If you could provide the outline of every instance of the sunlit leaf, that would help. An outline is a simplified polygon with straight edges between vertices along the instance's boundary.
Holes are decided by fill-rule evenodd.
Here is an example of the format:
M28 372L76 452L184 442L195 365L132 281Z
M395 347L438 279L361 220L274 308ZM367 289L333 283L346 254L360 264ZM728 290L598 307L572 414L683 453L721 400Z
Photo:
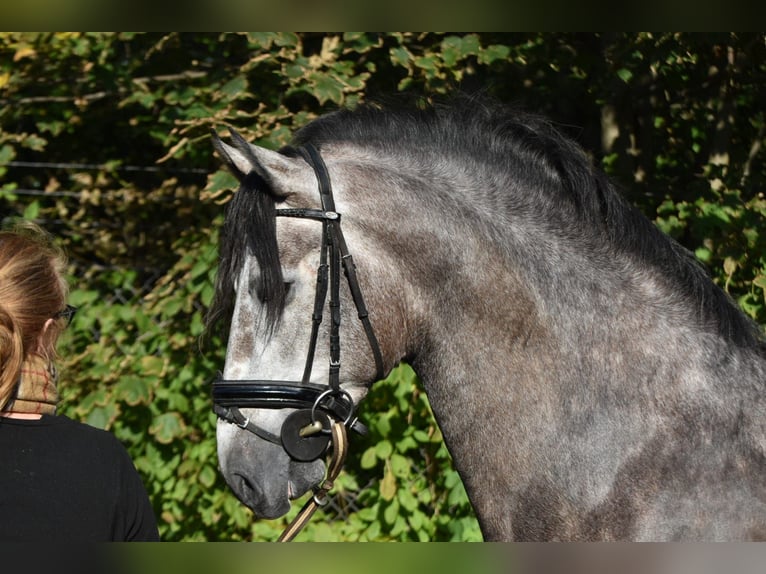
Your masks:
M380 493L382 498L387 501L392 500L396 493L397 486L395 476L394 476L387 464L383 478L380 483Z
M199 472L199 480L204 486L208 488L212 487L215 483L217 478L217 472L210 466L206 466Z
M116 391L117 395L129 405L134 406L141 404L147 404L151 399L151 391L150 386L145 378L139 377L123 377L118 384Z
M384 517L384 521L390 525L394 523L398 517L399 509L399 503L397 499L392 497L390 498L383 497L387 499L385 500L390 500L390 504L385 507L383 515Z
M119 410L116 404L108 404L103 406L98 406L92 409L85 418L85 422L90 425L102 429L106 429L110 428L118 415Z
M366 449L362 455L360 462L361 468L367 469L372 468L377 464L377 459L375 447L371 447Z
M149 431L159 443L168 444L177 438L181 437L185 431L185 424L179 413L174 412L164 413L156 417L149 428Z
M376 455L379 459L383 460L388 459L393 451L393 447L391 443L387 440L383 440L376 445L375 450Z

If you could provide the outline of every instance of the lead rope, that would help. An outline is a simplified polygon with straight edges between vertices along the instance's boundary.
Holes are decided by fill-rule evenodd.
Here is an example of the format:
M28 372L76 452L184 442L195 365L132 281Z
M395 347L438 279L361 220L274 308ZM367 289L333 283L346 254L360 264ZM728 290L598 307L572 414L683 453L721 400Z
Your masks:
M329 491L334 487L334 483L344 464L348 448L346 427L342 421L334 421L331 428L333 452L329 464L326 478L316 489L312 498L308 500L301 510L278 538L277 542L291 542L304 527L318 508L326 504Z

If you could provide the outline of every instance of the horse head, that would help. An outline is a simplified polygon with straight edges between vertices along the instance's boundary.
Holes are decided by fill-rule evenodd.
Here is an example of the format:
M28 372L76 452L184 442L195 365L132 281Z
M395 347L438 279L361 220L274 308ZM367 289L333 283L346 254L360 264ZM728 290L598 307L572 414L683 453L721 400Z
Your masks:
M329 439L328 426L337 419L351 428L361 428L354 416L355 407L366 393L370 383L385 374L383 355L372 326L384 322L373 310L368 314L361 291L380 309L380 290L373 288L368 261L371 245L358 234L360 219L351 214L342 168L330 162L330 170L314 147L273 151L251 145L232 131L233 146L225 143L215 134L213 144L241 185L228 207L221 242L221 259L211 316L230 317L227 351L222 379L213 387L218 415L217 440L221 472L237 497L260 517L275 518L287 513L291 501L320 484L326 472L323 458ZM354 256L365 263L358 275L346 241L353 245ZM320 436L303 436L304 427L318 427ZM350 216L344 217L342 232L339 215L348 211ZM387 315L385 322L391 327L392 317ZM341 280L341 266L348 280Z

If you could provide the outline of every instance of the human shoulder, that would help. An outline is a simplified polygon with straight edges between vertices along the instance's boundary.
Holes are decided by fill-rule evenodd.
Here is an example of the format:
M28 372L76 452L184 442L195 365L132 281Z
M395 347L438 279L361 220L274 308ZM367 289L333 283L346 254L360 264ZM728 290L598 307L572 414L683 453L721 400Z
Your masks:
M74 432L82 432L98 434L104 434L111 435L108 431L101 429L80 421L75 420L63 414L57 414L53 415L43 415L40 420L43 423L53 425L59 425Z
M58 414L56 415L44 415L40 420L41 424L49 426L55 433L61 437L69 437L84 444L88 444L101 449L107 448L112 450L125 451L124 447L120 441L110 432L70 418L65 415Z

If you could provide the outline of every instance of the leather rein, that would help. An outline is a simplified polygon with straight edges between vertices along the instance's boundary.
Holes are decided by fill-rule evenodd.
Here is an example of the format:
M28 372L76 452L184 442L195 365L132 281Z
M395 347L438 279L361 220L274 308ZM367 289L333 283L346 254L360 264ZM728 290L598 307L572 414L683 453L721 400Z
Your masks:
M352 257L349 252L341 227L341 215L336 211L328 170L317 149L311 143L296 149L303 159L312 167L317 179L322 209L276 209L276 216L308 219L322 222L322 238L314 302L309 348L301 381L251 380L226 380L220 377L212 383L213 410L218 417L275 444L282 446L291 458L305 463L323 456L332 447L333 453L326 478L315 490L314 495L281 537L280 541L290 540L297 534L317 507L326 502L326 496L345 459L347 446L346 427L363 435L367 431L356 415L356 406L348 392L341 388L340 379L340 287L342 266L359 319L362 324L376 364L376 380L383 378L383 360L381 350L368 316ZM310 381L319 332L328 292L330 296L329 377L327 385L318 385ZM279 436L253 423L241 412L240 408L297 409L284 420Z

